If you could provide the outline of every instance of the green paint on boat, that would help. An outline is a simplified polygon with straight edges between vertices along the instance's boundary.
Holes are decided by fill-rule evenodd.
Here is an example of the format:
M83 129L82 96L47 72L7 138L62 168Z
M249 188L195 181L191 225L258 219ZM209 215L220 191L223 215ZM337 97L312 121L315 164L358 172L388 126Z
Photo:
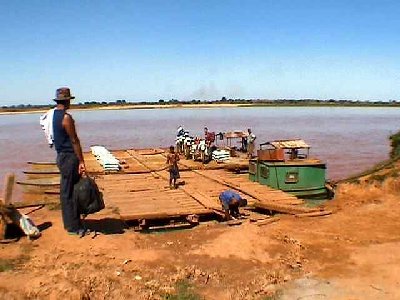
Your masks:
M302 140L280 140L261 144L258 153L258 158L250 160L249 165L249 179L254 182L258 182L261 184L290 193L301 198L312 198L323 199L328 198L329 194L326 185L326 164L317 159L313 159L309 158L309 146ZM261 149L266 145L270 147L267 149ZM302 153L304 149L306 153Z

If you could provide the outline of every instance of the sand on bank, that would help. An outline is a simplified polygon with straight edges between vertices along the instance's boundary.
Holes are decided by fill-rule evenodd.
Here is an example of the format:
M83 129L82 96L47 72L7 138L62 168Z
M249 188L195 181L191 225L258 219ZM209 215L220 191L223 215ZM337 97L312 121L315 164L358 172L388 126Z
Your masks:
M400 270L400 260L396 253L400 243L400 237L398 233L400 208L399 180L392 178L382 183L343 184L339 187L336 198L326 206L335 212L329 216L313 218L297 218L293 216L281 216L280 221L260 227L249 222L232 227L214 222L205 223L192 229L154 234L142 234L123 227L111 207L100 213L88 217L88 226L102 230L102 234L94 238L70 236L62 229L61 211L45 209L35 211L29 215L43 230L42 237L34 241L23 239L15 243L0 246L0 299L17 295L22 298L115 299L164 299L167 294L178 293L182 282L205 299L265 299L274 295L281 295L283 299L298 299L323 294L326 299L400 299L400 285L397 275Z
M81 111L107 110L121 110L144 109L165 109L188 108L231 108L240 107L243 105L237 104L168 104L164 105L158 104L151 105L149 104L143 105L137 104L139 105L122 105L104 106L100 106L88 107L82 108L78 106L74 106L70 108L70 110ZM8 115L27 114L42 113L46 112L49 108L44 108L46 109L11 111L6 111L0 109L0 115Z

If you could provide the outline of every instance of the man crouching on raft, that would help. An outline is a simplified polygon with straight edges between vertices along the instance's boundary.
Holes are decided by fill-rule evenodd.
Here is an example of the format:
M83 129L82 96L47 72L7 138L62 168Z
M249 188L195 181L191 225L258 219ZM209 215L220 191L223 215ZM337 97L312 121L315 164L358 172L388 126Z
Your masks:
M240 217L239 208L240 207L247 206L247 200L242 198L239 194L230 190L226 190L226 191L221 192L219 196L219 199L225 212L225 220L227 221L233 218L234 219Z

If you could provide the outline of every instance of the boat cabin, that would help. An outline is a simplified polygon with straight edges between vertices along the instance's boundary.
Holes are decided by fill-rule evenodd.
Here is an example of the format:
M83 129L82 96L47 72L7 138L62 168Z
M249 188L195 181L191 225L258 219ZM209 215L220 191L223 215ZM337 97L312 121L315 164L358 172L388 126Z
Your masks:
M325 197L327 191L325 186L326 164L318 159L310 158L310 147L303 139L294 139L290 140L277 140L260 144L260 148L257 152L257 158L249 161L249 180L291 193L297 196L306 198Z

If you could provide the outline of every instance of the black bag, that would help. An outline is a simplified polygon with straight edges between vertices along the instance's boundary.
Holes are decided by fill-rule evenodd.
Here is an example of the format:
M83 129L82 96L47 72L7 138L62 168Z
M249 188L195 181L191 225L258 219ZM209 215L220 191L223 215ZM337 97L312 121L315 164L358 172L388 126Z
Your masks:
M102 193L99 190L97 185L93 179L87 176L85 176L80 178L79 182L74 185L73 199L78 206L78 210L80 214L86 215L95 213L105 208L105 206Z

